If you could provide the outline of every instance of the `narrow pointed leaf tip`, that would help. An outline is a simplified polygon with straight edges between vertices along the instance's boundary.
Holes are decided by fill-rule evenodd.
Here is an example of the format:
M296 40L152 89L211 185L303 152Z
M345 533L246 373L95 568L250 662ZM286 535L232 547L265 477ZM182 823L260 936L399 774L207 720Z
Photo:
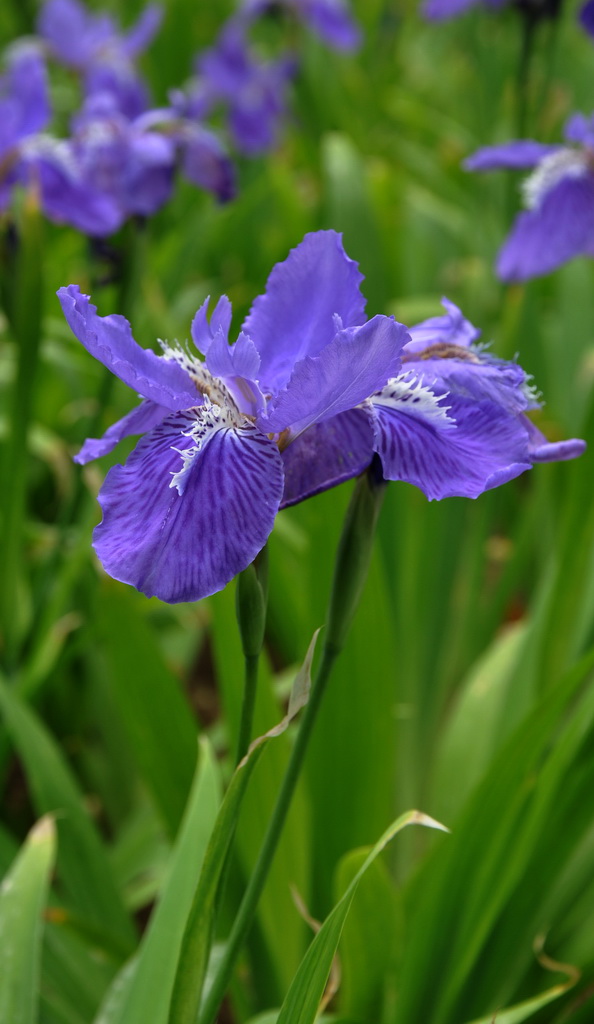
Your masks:
M428 827L448 831L441 823L417 810L411 810L400 816L386 831L373 848L341 898L324 922L309 947L292 982L279 1014L277 1024L314 1024L318 1016L322 999L344 925L360 881L363 876L388 843L401 831L409 825L419 824Z

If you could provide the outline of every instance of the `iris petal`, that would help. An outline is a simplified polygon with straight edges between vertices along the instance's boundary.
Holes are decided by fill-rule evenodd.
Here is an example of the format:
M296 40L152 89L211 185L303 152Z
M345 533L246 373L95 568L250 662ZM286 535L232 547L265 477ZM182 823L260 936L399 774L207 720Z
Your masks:
M302 434L282 452L285 480L285 485L281 507L288 507L362 473L370 463L374 453L374 438L371 414L366 409L353 409L314 426Z
M112 451L123 438L133 435L142 434L156 426L169 415L170 410L145 399L128 414L108 428L104 435L100 439L88 438L74 459L76 463L83 465Z
M388 317L378 315L362 326L341 330L317 357L309 356L297 363L286 388L268 404L269 413L259 421L265 430L280 431L289 426L296 432L355 407L383 386L388 379L398 373L400 366L400 353L409 336L405 327Z
M388 387L382 395L373 397L373 405L376 416L376 446L386 479L407 481L420 488L430 500L454 496L476 498L484 491L515 477L531 467L527 452L527 432L519 419L492 403L466 400L450 395L434 395L433 402L427 394L417 395L419 400L415 405L414 396L403 402L401 393L392 398Z
M217 419L216 406L210 410L180 413L169 417L141 440L124 465L111 468L99 495L104 518L94 532L94 545L98 556L110 576L170 603L197 600L219 590L250 563L263 546L272 528L282 495L284 473L277 446L247 420L236 426L227 426L224 414Z
M89 297L80 293L78 286L70 285L59 289L58 294L67 321L72 331L90 353L107 367L125 383L143 396L173 411L199 405L202 399L185 370L176 362L156 355L152 350L140 348L133 337L130 324L124 317L114 314L104 317L98 316L96 307L90 303Z
M242 327L253 340L261 356L261 380L263 389L275 392L286 384L297 361L320 353L336 336L335 313L340 317L345 328L364 322L365 300L359 289L362 278L356 263L345 254L340 235L333 231L320 231L306 235L302 242L292 250L286 260L276 265L268 279L265 293L256 299Z

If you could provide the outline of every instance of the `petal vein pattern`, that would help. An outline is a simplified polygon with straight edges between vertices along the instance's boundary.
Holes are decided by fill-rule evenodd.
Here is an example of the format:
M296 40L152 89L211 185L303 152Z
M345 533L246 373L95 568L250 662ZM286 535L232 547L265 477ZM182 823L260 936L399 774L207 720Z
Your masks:
M229 426L225 412L212 406L204 414L202 408L174 414L142 438L124 465L111 468L99 495L104 517L94 533L94 548L106 571L116 579L131 584L147 595L171 602L198 600L219 590L251 562L264 545L272 529L283 491L283 469L278 447L245 418L239 425Z

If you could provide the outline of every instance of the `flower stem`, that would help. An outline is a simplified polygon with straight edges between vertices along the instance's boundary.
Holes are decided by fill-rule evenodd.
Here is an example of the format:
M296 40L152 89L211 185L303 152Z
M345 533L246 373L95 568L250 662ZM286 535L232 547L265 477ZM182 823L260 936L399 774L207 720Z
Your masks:
M28 464L27 453L30 422L33 414L42 320L43 287L42 258L43 247L42 238L43 225L36 195L27 193L17 219L16 234L12 240L7 236L8 249L5 253L4 306L16 354L16 374L13 386L9 433L5 451L2 486L5 508L0 550L2 569L0 577L0 620L4 622L4 647L7 667L13 668L18 655L19 641L19 599L23 573L22 556L23 526L26 516Z
M268 551L266 545L253 562L239 576L237 581L236 600L237 617L245 663L245 680L241 713L236 752L236 765L240 762L247 752L252 736L252 730L257 688L259 658L263 645L266 621L268 586Z
M319 709L328 683L333 665L344 643L365 583L372 551L374 533L384 491L383 483L374 464L358 481L348 509L339 546L327 619L328 623L324 646L309 700L304 711L291 755L260 852L211 987L199 1018L199 1024L213 1024L231 977L236 960L253 921L256 910L282 831Z

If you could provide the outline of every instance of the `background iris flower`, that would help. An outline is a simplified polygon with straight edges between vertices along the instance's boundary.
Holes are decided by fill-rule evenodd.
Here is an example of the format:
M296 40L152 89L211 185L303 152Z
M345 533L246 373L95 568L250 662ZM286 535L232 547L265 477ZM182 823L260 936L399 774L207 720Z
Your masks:
M534 169L532 174L523 182L522 189L525 210L518 215L510 235L500 251L497 261L497 273L505 281L520 281L552 271L575 256L594 255L594 117L575 114L565 123L564 134L568 145L547 145L531 140L517 140L495 146L484 147L467 159L464 165L468 171L486 171L502 169Z

